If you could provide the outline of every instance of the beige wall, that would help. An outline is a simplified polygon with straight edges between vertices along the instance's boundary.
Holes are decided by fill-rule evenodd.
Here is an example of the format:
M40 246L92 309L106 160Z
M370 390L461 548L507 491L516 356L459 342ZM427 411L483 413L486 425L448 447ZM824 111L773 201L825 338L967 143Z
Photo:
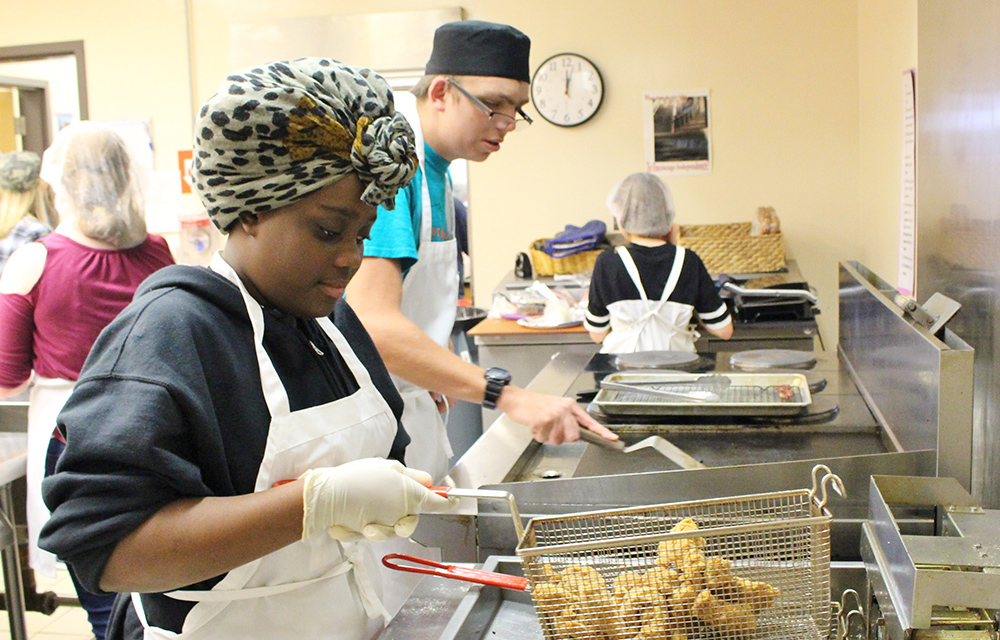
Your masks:
M8 46L79 40L84 40L90 114L94 120L117 120L151 117L153 122L157 168L175 168L178 148L190 148L191 135L190 92L183 2L179 0L104 0L94 3L84 3L67 0L35 0L22 3L10 3L4 9L4 18L0 23L0 46Z
M909 10L912 0L752 0L510 0L461 2L467 18L508 22L532 36L532 68L553 53L572 51L587 55L601 70L607 85L605 104L595 119L579 128L561 129L539 120L527 133L510 135L500 155L470 169L474 285L478 304L489 304L489 292L532 240L596 217L611 222L603 203L608 189L628 173L644 169L642 92L705 89L711 91L713 174L669 177L682 222L701 223L750 220L759 205L774 206L783 223L788 249L821 296L821 327L831 343L836 339L836 262L843 259L877 259L876 272L895 277L894 251L898 185L898 148L892 103L898 105L899 73L909 65L907 33L915 40L915 25L899 24L876 11ZM67 0L42 0L14 5L0 25L0 46L80 39L85 41L92 118L153 117L158 166L172 169L177 150L190 146L192 108L211 94L228 71L229 23L292 17L436 9L442 4L425 0L387 0L362 6L345 0L189 0L189 16L182 0L101 0L101 11ZM190 49L194 54L193 92L190 88L185 20L190 19ZM874 224L879 238L873 241L866 225ZM894 52L891 58L882 57L883 46Z

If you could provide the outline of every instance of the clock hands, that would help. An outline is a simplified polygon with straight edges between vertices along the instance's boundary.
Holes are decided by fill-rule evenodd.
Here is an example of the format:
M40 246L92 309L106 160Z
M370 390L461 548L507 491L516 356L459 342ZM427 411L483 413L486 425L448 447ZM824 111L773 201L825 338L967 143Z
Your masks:
M571 127L579 125L591 119L601 107L604 90L603 83L600 73L590 60L578 54L564 53L549 57L537 68L532 78L530 98L543 119L560 127ZM576 70L581 71L578 78Z

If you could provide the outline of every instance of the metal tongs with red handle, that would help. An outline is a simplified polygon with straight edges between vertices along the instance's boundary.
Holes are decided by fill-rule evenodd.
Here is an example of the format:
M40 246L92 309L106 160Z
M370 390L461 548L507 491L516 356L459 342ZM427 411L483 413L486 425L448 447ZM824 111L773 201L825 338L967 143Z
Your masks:
M445 564L403 554L388 554L382 558L382 564L394 570L432 575L461 580L474 583L516 590L524 591L528 590L528 580L523 577L485 571ZM505 500L509 506L519 542L523 536L524 529L513 494L507 491L478 489L467 489L443 486L429 486L429 490L443 497L449 497ZM399 564L400 560L422 566L410 566Z

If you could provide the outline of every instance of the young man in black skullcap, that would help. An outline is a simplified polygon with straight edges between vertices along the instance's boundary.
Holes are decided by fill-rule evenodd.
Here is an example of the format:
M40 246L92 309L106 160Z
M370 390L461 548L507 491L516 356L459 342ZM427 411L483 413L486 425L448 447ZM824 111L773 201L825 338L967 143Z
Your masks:
M511 26L481 21L462 21L442 25L435 34L433 50L422 79L415 88L419 122L413 122L422 163L416 177L397 194L394 211L379 210L378 219L365 246L363 265L348 288L348 299L374 340L406 404L402 421L413 442L407 452L407 464L430 473L438 481L447 474L451 452L441 414L448 404L444 397L465 400L503 411L514 420L529 427L535 439L556 444L577 439L581 424L609 437L615 437L569 399L543 395L512 385L508 373L498 369L485 370L461 359L447 348L456 312L457 269L453 204L447 170L449 163L460 158L480 162L499 150L509 132L526 128L531 121L521 108L529 99L529 37Z

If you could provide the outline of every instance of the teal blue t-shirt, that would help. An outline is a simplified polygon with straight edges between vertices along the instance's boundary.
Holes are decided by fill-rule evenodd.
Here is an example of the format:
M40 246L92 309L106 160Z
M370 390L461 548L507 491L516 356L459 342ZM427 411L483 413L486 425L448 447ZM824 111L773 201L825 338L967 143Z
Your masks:
M400 259L404 274L417 261L422 215L422 174L426 172L432 211L432 241L451 240L454 236L454 229L448 229L445 208L445 180L449 180L448 169L450 163L437 154L431 147L425 144L424 149L425 154L424 161L408 185L399 190L395 198L395 208L391 211L378 207L376 223L372 227L370 238L364 243L364 256Z

